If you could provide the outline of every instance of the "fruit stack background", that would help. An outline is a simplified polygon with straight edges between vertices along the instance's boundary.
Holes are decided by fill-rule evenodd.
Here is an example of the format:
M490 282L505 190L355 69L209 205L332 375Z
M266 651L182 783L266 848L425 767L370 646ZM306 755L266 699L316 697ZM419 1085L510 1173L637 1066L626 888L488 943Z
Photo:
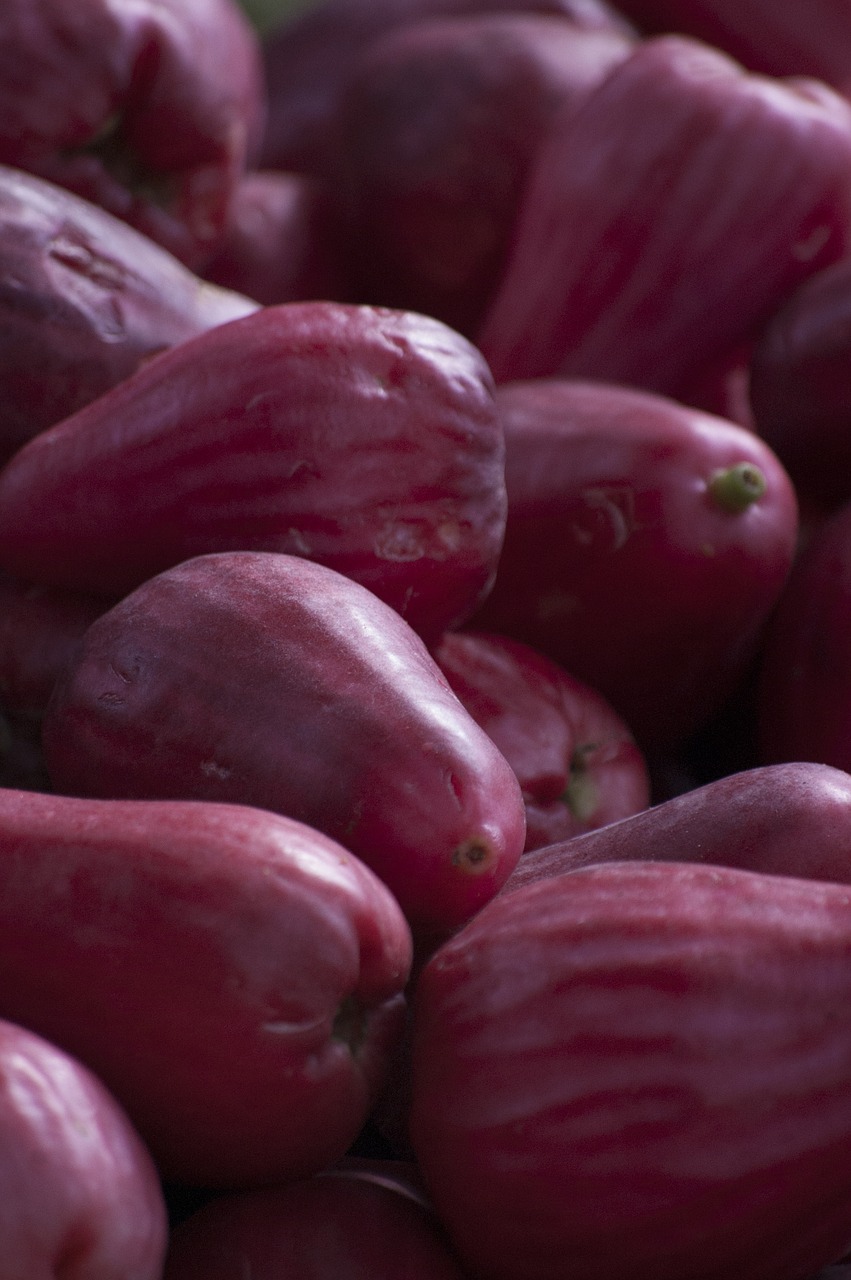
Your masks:
M376 0L0 0L0 1280L692 1280L849 1280L851 1263L851 4L842 0Z

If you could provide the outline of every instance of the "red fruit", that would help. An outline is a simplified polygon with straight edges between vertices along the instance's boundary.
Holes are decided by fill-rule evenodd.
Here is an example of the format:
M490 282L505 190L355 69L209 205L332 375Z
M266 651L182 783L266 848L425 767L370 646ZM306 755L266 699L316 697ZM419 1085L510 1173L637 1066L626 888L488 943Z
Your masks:
M0 433L0 461L4 461L34 435L71 414L131 374L149 357L212 327L257 310L255 301L202 282L165 250L101 208L32 175L0 166Z
M767 323L750 362L749 393L755 427L780 457L796 485L800 497L832 510L851 497L851 445L847 428L851 402L851 259L846 258L809 278L786 301Z
M282 22L266 39L263 50L269 109L261 158L267 167L313 172L321 167L330 132L335 128L343 93L358 54L386 32L432 18L473 16L484 13L525 13L557 15L585 30L631 33L632 29L620 12L604 0L321 0Z
M847 101L818 81L778 81L749 74L722 53L686 37L664 36L642 41L587 99L582 109L555 120L531 170L518 216L510 261L476 339L499 382L559 374L636 385L680 398L700 377L737 350L800 281L847 253L851 244L851 108Z
M577 871L497 898L433 956L419 978L414 1007L412 1139L430 1195L465 1265L489 1280L609 1280L616 1275L652 1280L803 1280L845 1252L851 1232L851 897L846 886L710 866L643 862L613 863Z
M249 804L292 816L329 834L361 858L388 884L412 922L439 930L455 926L484 904L507 879L522 850L526 830L519 783L502 755L459 702L421 640L398 614L361 586L325 567L292 556L244 552L197 557L148 581L91 625L55 691L44 721L43 742L50 775L58 790L103 797L191 798Z
M743 769L716 779L603 828L572 839L560 840L523 856L502 891L513 891L537 880L600 863L643 860L705 863L733 867L745 870L851 884L851 776L843 770L811 762L796 761Z
M5 714L39 724L56 682L88 627L113 603L98 597L49 588L0 574L0 706Z
M173 1231L163 1280L258 1280L277 1280L289 1274L301 1280L464 1280L464 1275L448 1244L440 1224L420 1192L409 1187L411 1167L403 1162L367 1160L353 1163L343 1162L308 1181L216 1198L184 1221Z
M145 0L117 5L108 0L5 0L0 38L0 162L35 173L103 206L193 265L212 250L223 231L233 190L257 144L263 120L264 90L258 42L240 6L231 0Z
M166 1209L154 1163L120 1106L99 1080L79 1062L24 1028L0 1021L0 1237L2 1241L2 1273L5 1280L160 1280L167 1241Z
M843 91L851 87L851 13L845 0L786 0L781 4L768 0L619 0L618 7L645 31L686 33L727 51L751 68L775 76L810 75L834 85Z
M107 394L29 443L0 471L0 564L18 575L65 588L121 595L160 571L198 554L239 549L285 552L319 561L364 584L404 615L415 629L433 637L466 618L491 585L505 530L504 444L489 371L476 348L437 320L409 313L327 302L303 302L262 309L164 352Z
M845 503L812 531L807 544L798 558L772 618L762 650L757 698L758 739L761 756L764 761L812 760L851 770L851 653L848 642L851 625L851 504Z
M724 420L638 389L544 378L498 388L497 399L506 437L507 529L495 585L470 625L514 637L536 648L605 697L626 722L643 749L671 747L695 731L724 706L754 656L768 616L785 584L796 546L797 504L792 484L776 457L755 434Z
M371 42L352 66L323 170L348 240L347 264L356 272L358 298L433 314L466 334L476 329L502 272L525 175L557 108L569 102L575 110L612 67L628 55L633 41L618 30L586 28L557 16L538 13L488 12L470 16L425 20L399 26Z
M166 1177L193 1185L233 1186L309 1175L342 1156L364 1125L401 1029L412 939L395 900L375 876L339 845L307 827L269 812L219 804L97 801L0 790L0 1013L53 1040L93 1069L124 1106Z
M225 234L218 250L202 269L206 279L268 305L319 298L341 300L350 293L337 229L323 185L305 175L268 170L248 172L237 185Z
M503 754L520 781L526 812L526 850L573 837L643 810L650 802L648 773L645 761L624 721L598 693L531 648L507 637L475 632L448 632L432 652L458 698Z

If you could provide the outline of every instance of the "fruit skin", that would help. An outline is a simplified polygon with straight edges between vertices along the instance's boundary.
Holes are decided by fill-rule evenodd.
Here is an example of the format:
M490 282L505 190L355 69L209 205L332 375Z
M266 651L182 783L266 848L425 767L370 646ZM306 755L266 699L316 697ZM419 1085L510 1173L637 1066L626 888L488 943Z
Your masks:
M0 1020L0 1236L3 1242L2 1273L4 1280L161 1280L168 1228L164 1199L154 1163L123 1110L97 1077L75 1059L23 1027Z
M151 579L95 621L55 689L44 719L43 744L50 776L57 790L102 797L189 798L250 804L294 817L329 834L367 863L387 883L413 924L439 931L459 924L492 897L513 869L523 847L526 820L519 785L505 758L459 702L421 640L396 612L363 587L319 564L274 553L237 552L197 557Z
M145 359L211 327L257 310L257 303L234 292L205 283L160 246L102 208L33 175L0 164L0 460L4 461L31 437L76 411L134 372Z
M109 0L6 0L0 42L0 162L34 173L97 203L143 232L189 265L197 266L214 248L223 231L234 186L256 150L264 117L264 90L258 40L238 5L228 0L143 0L117 6Z
M521 191L528 168L556 111L569 102L575 110L611 69L631 51L632 39L614 29L586 29L559 16L536 13L488 12L465 17L437 18L400 25L369 44L351 68L323 169L347 242L347 263L355 278L357 298L431 314L469 336L476 331L504 266Z
M786 582L796 547L798 520L797 498L788 475L764 441L745 428L639 389L567 379L536 379L497 387L497 404L505 433L508 512L505 539L494 586L468 626L513 637L542 652L605 697L628 724L642 750L672 748L706 723L734 692L756 652L768 616ZM743 510L730 510L716 495L717 475L735 476L740 463L765 480L764 493L742 489Z
M490 1280L606 1280L618 1274L647 1280L802 1280L844 1253L851 1230L851 1018L851 894L846 886L711 866L640 862L586 868L497 898L434 955L419 977L414 1006L412 1138L421 1173L463 1262Z
M586 100L581 111L554 120L528 177L518 214L510 259L476 339L499 383L558 374L640 386L677 398L749 339L795 286L815 271L848 254L851 231L851 105L821 82L800 78L781 81L749 74L720 52L687 37L661 36L641 41Z
M324 185L306 175L272 170L246 172L235 190L228 223L220 246L203 268L203 278L268 305L321 298L341 301L352 297L340 243L340 236Z
M618 7L645 32L683 32L726 51L752 69L777 77L807 75L823 80L844 92L849 88L849 68L851 64L851 18L843 0L797 0L780 6L768 0L622 0Z
M796 759L819 761L843 769L851 769L851 664L848 641L851 618L851 503L846 502L815 527L797 560L771 620L761 652L757 683L756 711L758 748L761 760L768 762Z
M483 13L527 13L559 16L584 30L632 33L633 28L615 7L602 0L323 0L270 30L263 43L263 65L268 98L268 111L260 159L267 167L315 173L321 169L349 76L358 55L379 37L396 29L431 18L473 16Z
M163 1280L240 1280L250 1274L253 1280L275 1280L287 1274L306 1280L463 1280L466 1275L451 1252L437 1218L420 1191L407 1185L417 1172L404 1161L343 1161L310 1180L233 1195L223 1195L199 1210L173 1230Z
M798 760L743 769L711 781L601 829L531 851L523 856L501 892L510 892L536 880L600 863L640 860L692 862L728 866L750 871L851 884L851 775L839 768Z
M528 646L504 636L466 630L446 634L432 653L460 701L502 752L520 781L526 812L526 851L573 837L636 813L651 802L648 768L627 724L596 691Z
M755 346L750 363L748 387L754 427L780 457L796 485L799 497L829 512L851 499L851 456L847 428L851 399L849 360L851 356L851 260L845 258L810 277L791 294L767 322Z
M0 1013L57 1043L93 1069L121 1102L152 1152L164 1177L196 1186L232 1186L309 1175L343 1155L364 1123L401 1026L411 951L410 932L392 895L364 865L324 835L278 815L246 807L203 803L111 801L0 791L0 978Z
M317 560L361 582L404 615L415 630L432 637L467 617L490 588L505 529L504 443L489 371L477 349L452 329L424 315L350 304L310 301L263 308L163 352L111 391L30 442L0 471L0 565L25 578L71 589L123 595L154 574L195 555L237 549L285 552Z

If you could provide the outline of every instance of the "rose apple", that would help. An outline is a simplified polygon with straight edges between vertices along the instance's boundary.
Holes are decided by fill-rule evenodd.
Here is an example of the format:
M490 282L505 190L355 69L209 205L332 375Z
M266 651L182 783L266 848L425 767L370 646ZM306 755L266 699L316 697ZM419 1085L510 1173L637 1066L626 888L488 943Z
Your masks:
M264 66L268 97L268 113L261 159L267 167L314 172L324 163L324 151L337 120L341 98L357 55L378 37L396 28L434 17L462 17L485 13L535 13L556 15L589 30L632 32L631 26L616 7L603 0L319 0L269 32L263 44Z
M440 668L464 706L500 749L520 781L526 812L526 850L568 839L638 812L651 802L647 766L628 726L602 696L532 648L507 637L471 631L448 632L433 651Z
M238 802L286 814L326 832L361 858L387 883L413 924L437 930L455 927L493 896L513 868L524 846L525 814L519 784L507 761L458 700L423 643L400 615L365 588L328 568L297 557L268 553L235 552L196 557L149 580L92 623L58 683L44 718L43 741L50 776L57 790L102 797L177 798Z
M846 1251L851 1231L851 901L848 886L708 865L634 861L587 867L499 897L434 954L420 976L415 995L411 1135L425 1184L465 1265L488 1280L603 1280L625 1275L641 1280L805 1280Z
M163 1280L243 1280L249 1273L253 1280L274 1280L290 1273L302 1280L434 1280L463 1280L466 1274L452 1252L439 1221L417 1185L413 1167L401 1161L364 1160L340 1163L307 1181L218 1197L181 1223L172 1234Z
M359 298L432 314L468 335L476 329L502 272L526 172L557 109L571 103L576 109L595 85L632 49L631 38L618 30L586 28L555 15L529 12L488 12L405 24L372 41L352 66L323 170L347 240L347 262L355 275Z
M257 302L203 282L167 251L108 212L52 183L0 164L0 461L4 461L32 436L68 416L134 372L149 357L218 324L256 311Z
M195 1186L236 1186L311 1175L345 1154L366 1120L401 1029L412 939L398 905L379 879L338 844L301 823L243 805L91 800L0 790L0 1015L31 1028L74 1055L98 1074L125 1109L153 1154L163 1178Z
M516 638L539 650L600 693L624 719L645 752L677 747L721 710L754 659L767 619L785 584L795 551L798 527L796 495L788 475L768 446L755 433L667 398L634 388L566 379L534 379L497 388L497 403L505 432L508 515L505 539L494 587L468 625Z
M22 577L67 588L120 596L154 574L195 555L237 549L284 552L321 562L357 580L397 609L419 633L435 637L470 614L492 583L505 529L504 443L489 370L476 348L448 326L419 314L326 301L268 306L208 331L154 357L117 387L28 443L0 471L0 565Z
M587 98L582 110L555 118L532 167L522 196L509 261L476 339L499 382L559 374L636 385L680 398L700 376L739 349L795 286L819 269L847 254L851 245L851 103L820 82L754 76L719 51L687 37L661 36L641 41Z
M508 892L534 881L599 863L642 860L708 863L753 871L851 884L851 775L843 770L805 760L744 769L718 778L596 831L533 850L521 859L502 891Z
M0 162L33 172L104 206L194 266L211 251L223 230L233 189L258 144L264 116L264 90L258 38L234 0L141 0L119 6L106 0L6 0L0 32Z

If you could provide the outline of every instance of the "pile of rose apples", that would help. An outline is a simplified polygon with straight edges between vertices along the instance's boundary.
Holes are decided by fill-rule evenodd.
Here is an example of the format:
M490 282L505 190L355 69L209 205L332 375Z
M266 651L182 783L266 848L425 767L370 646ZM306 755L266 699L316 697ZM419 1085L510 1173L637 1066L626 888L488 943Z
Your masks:
M840 1280L851 1275L851 3L841 0L326 0L259 36L234 0L1 0L0 47L0 1280Z

